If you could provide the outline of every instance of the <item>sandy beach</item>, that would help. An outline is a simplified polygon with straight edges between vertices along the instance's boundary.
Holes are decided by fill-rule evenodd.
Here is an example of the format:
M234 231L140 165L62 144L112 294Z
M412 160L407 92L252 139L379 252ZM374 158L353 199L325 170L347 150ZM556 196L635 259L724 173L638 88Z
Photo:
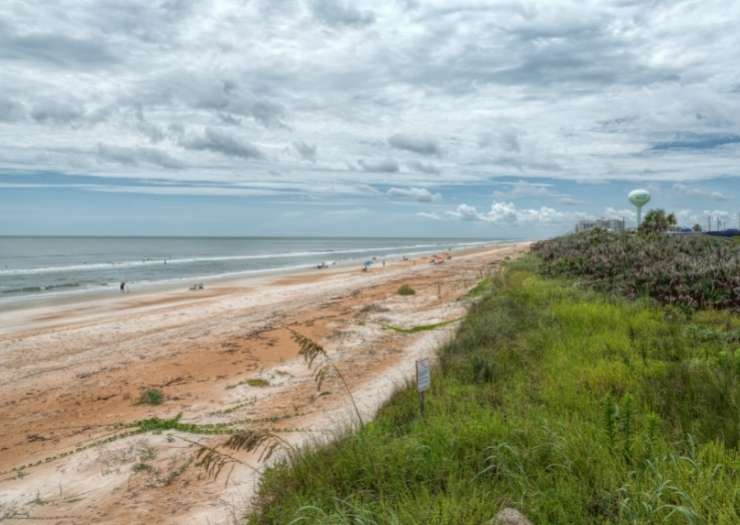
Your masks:
M396 387L411 377L416 358L432 355L457 327L454 321L433 330L406 333L389 327L409 328L458 320L468 308L467 292L485 275L496 270L502 260L527 250L527 242L457 251L445 264L431 265L427 256L375 267L365 274L354 267L208 283L204 290L153 291L2 312L0 336L0 521L51 520L57 524L102 523L233 523L245 513L259 478L259 470L280 456L261 463L255 455L238 456L251 466L237 465L214 480L194 465L195 441L211 446L224 442L224 436L173 431L136 433L136 422L150 417L170 418L180 414L183 422L232 428L271 428L294 445L329 439L353 420L349 402L338 385L330 383L321 397L291 338L292 329L322 344L347 379L364 418L370 418ZM143 389L159 389L166 397L158 406L137 403ZM401 284L410 284L418 293L400 297L396 291Z

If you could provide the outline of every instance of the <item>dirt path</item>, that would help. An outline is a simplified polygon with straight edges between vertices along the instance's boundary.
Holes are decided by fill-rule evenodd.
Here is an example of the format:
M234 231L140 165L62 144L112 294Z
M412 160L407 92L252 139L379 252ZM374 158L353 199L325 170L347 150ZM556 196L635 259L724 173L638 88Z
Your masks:
M243 465L214 481L192 465L196 447L186 440L218 445L224 436L176 431L136 432L135 422L149 417L170 418L182 413L181 421L202 425L216 432L241 427L274 429L296 444L327 437L348 422L347 398L336 385L328 384L329 395L319 396L309 371L298 355L289 330L295 330L321 343L346 376L363 413L369 417L411 370L416 357L430 354L455 326L410 335L389 329L388 325L410 327L455 319L464 314L466 302L460 300L484 273L494 269L501 259L527 249L522 245L467 252L437 267L422 261L399 263L364 274L350 270L230 283L208 288L205 292L164 292L22 312L0 330L0 509L0 523L50 519L56 523L229 523L243 514L260 476ZM143 389L160 389L166 401L157 406L136 403ZM401 283L413 286L418 294L404 297L395 293ZM259 459L246 455L242 458L256 465Z

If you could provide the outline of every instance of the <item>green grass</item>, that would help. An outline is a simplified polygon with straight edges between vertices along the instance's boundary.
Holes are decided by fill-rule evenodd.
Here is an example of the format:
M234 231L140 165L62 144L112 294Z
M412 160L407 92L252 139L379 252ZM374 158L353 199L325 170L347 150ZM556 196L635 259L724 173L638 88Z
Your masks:
M133 426L140 432L159 432L171 430L199 434L217 434L226 433L230 430L230 426L225 424L204 424L186 423L181 421L182 413L167 419L155 417L137 421Z
M492 284L492 277L485 277L480 281L467 293L467 297L474 298L479 297L490 291Z
M433 370L425 418L419 418L417 393L411 384L397 392L373 422L324 446L315 446L266 471L257 496L257 511L245 519L251 524L485 524L502 506L516 506L536 524L740 524L739 392L740 358L737 315L707 311L694 314L600 295L567 282L539 277L529 259L511 264L505 273L491 279L491 288L471 310L454 340L440 351L439 366Z

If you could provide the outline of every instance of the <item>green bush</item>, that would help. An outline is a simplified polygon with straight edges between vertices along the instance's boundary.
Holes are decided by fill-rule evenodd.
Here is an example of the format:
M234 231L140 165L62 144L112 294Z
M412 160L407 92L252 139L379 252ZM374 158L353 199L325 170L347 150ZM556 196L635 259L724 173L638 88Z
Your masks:
M704 236L683 236L614 234L601 230L594 230L536 243L531 250L542 262L541 270L547 275L577 277L600 290L617 292L631 298L647 296L663 304L674 305L686 309L725 308L740 312L740 244Z
M137 404L159 405L164 402L164 394L160 390L156 389L146 389L142 391Z
M406 284L405 284L401 286L400 286L397 292L399 295L406 296L413 295L417 292L412 287Z

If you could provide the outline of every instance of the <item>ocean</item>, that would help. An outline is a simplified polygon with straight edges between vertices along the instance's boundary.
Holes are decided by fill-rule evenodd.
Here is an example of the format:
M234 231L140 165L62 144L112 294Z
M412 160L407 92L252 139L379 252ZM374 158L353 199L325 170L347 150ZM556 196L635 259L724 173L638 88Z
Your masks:
M441 238L287 238L245 237L241 238L187 237L29 237L0 237L0 301L5 303L36 297L118 289L120 283L125 281L130 289L181 283L185 286L215 278L305 269L312 268L325 261L340 264L360 263L371 258L383 259L500 242L496 240Z

